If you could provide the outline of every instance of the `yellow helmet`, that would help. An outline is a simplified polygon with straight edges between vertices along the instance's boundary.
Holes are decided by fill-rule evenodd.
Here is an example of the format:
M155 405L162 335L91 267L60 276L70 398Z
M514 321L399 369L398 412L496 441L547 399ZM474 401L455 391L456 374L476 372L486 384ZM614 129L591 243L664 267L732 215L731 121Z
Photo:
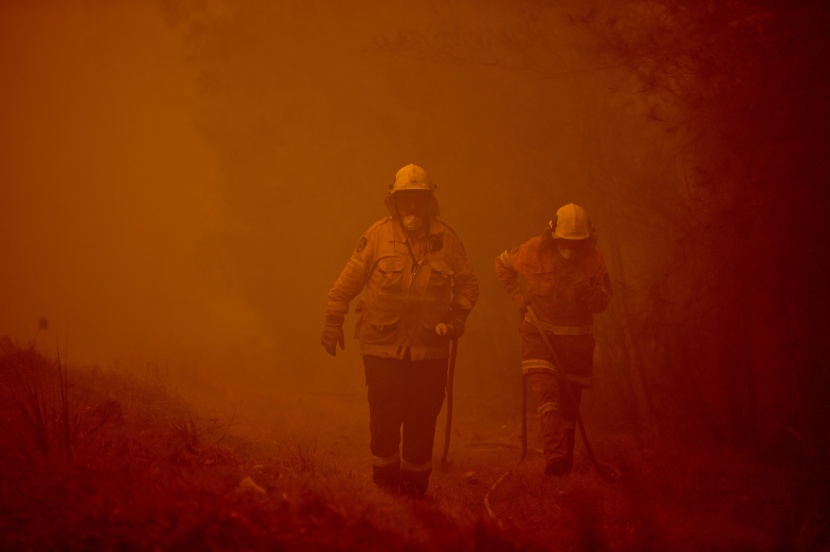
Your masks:
M398 191L406 189L426 190L431 192L438 188L430 180L424 169L414 164L409 164L397 171L395 181L390 185L389 196Z
M593 229L585 209L572 203L569 203L558 210L554 219L548 223L552 230L553 237L558 239L577 240L587 239L593 235Z
M397 191L407 190L422 190L432 193L437 189L437 185L432 182L424 169L419 166L413 164L409 164L397 171L394 182L389 185L389 191L385 200L385 203L394 216L395 212L394 195ZM440 214L437 201L434 195L432 195L430 202L429 216L437 216Z

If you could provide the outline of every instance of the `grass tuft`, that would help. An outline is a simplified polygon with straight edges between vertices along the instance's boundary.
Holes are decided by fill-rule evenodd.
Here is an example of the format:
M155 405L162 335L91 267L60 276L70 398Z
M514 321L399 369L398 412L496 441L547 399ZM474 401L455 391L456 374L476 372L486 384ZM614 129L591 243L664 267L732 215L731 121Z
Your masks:
M290 441L281 443L281 447L283 454L282 466L287 471L299 474L314 474L317 466L316 455L317 442L315 440L310 444L304 444L295 437L292 437Z
M46 359L31 347L21 348L5 338L0 344L2 359L0 365L1 380L9 399L10 409L3 418L3 426L17 451L29 463L43 459L73 459L76 443L80 438L83 421L80 412L75 406L69 392L70 386L66 365L61 362L59 354L54 363Z

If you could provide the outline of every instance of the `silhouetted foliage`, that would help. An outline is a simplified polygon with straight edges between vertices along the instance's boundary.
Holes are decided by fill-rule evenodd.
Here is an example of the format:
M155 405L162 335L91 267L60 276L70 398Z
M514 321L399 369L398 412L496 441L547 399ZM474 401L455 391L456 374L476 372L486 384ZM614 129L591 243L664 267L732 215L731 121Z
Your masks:
M639 97L645 114L664 130L685 162L674 181L633 184L642 207L637 212L673 242L663 263L643 282L632 282L641 293L626 306L632 347L645 359L645 380L668 379L674 382L674 392L658 398L663 403L673 402L675 413L697 419L692 426L721 442L759 453L781 454L775 447L791 447L790 457L813 458L826 453L827 416L825 404L830 385L826 362L828 283L826 202L822 190L828 180L828 74L820 68L828 53L828 9L819 2L784 3L772 0L716 2L630 0L626 2L594 2L590 8L573 10L572 21L594 37L601 54L628 69L618 93Z

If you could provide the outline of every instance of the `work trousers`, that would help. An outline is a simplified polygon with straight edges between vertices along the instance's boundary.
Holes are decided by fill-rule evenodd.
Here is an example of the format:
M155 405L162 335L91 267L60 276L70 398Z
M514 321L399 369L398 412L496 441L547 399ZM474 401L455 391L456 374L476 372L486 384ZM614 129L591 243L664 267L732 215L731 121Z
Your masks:
M538 405L539 432L547 462L560 458L565 459L569 466L572 462L576 421L582 395L582 390L591 379L595 338L591 335L547 335L556 353L556 359L544 343L535 327L525 321L521 327L523 367L528 367L528 376L537 395ZM561 384L562 379L569 382L570 394Z
M435 359L411 361L408 350L403 359L398 359L364 356L364 362L370 414L370 447L373 457L373 479L380 487L402 487L402 490L421 495L425 492L432 469L432 456L436 422L444 401L447 379L448 359Z

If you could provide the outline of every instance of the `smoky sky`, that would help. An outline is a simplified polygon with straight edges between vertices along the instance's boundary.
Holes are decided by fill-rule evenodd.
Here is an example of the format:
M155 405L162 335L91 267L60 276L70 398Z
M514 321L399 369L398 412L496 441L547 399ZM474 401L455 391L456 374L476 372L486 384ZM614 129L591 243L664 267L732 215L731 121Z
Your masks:
M57 343L74 362L107 365L226 365L272 373L314 370L329 360L319 342L328 291L365 229L387 213L382 202L397 169L412 162L425 168L437 185L443 220L460 234L483 291L469 322L466 361L513 362L516 319L492 269L494 256L542 231L559 205L573 201L587 208L602 237L622 239L615 213L627 207L616 188L669 146L651 128L638 99L614 93L621 73L589 54L566 12L537 2L349 2L247 0L242 2L4 2L0 10L1 117L0 206L0 334L53 350ZM640 247L628 236L623 251L646 266ZM347 338L345 357L354 363L358 343ZM41 315L49 320L48 331L37 330Z

